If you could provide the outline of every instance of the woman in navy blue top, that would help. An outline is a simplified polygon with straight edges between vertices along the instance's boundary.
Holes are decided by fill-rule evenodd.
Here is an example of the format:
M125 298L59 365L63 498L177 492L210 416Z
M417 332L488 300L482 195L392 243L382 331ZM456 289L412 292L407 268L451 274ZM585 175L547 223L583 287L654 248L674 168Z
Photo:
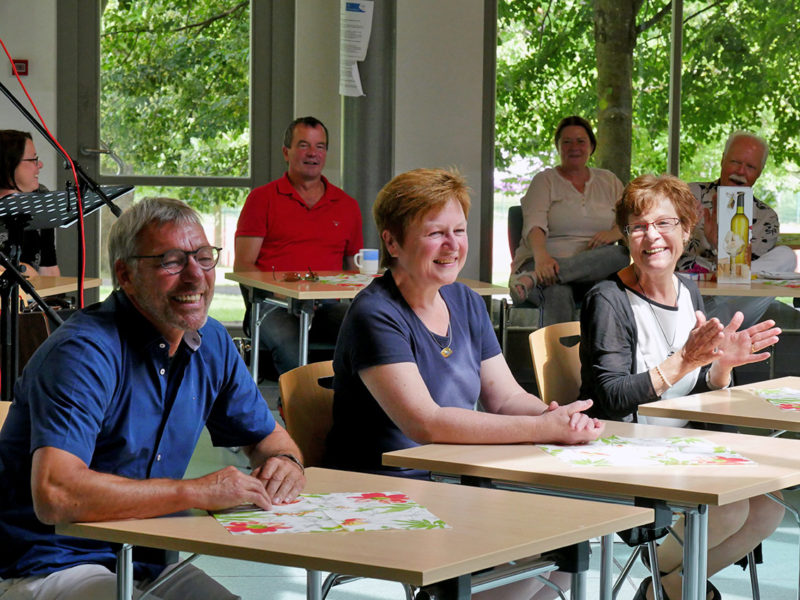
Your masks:
M341 327L334 358L334 423L328 439L326 463L334 468L428 478L428 472L390 469L381 465L381 453L425 443L450 443L585 442L598 438L604 426L582 412L591 406L591 400L578 401L566 406L547 405L517 385L504 359L481 297L455 281L468 255L467 220L470 204L466 183L460 175L451 171L421 169L398 175L381 190L372 209L381 239L381 262L389 270L356 296ZM531 578L476 595L478 599L519 598L538 600L556 597L552 589ZM569 583L568 573L550 573L550 580L565 589ZM478 400L486 412L474 411Z
M598 438L603 425L583 414L592 401L579 401L562 407L546 405L518 385L505 362L481 297L455 281L468 256L467 219L470 204L467 186L461 176L450 171L421 169L398 175L381 190L372 209L381 238L381 262L388 270L355 298L341 328L334 359L334 423L328 439L326 464L345 469L427 478L426 472L393 469L381 466L381 453L425 443L462 443L583 442ZM478 400L486 412L474 411Z

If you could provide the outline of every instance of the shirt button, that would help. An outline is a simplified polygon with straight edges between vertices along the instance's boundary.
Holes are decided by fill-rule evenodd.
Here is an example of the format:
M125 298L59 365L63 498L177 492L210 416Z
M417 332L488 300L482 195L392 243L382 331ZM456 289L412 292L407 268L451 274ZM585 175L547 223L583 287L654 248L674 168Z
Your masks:
M156 458L157 461L161 461L161 457L163 456L159 453Z
M166 344L162 343L160 343L159 346L162 350L163 349L166 347Z
M163 368L161 369L159 370L161 371L159 371L161 375L164 375L165 373L165 369Z

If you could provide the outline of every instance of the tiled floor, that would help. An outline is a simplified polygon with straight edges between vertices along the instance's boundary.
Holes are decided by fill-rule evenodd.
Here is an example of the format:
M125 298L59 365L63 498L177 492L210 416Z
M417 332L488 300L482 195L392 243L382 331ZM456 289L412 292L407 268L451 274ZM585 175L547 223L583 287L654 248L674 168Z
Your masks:
M213 576L232 591L246 600L301 600L305 598L305 574L304 570L210 557L201 557L195 564ZM798 573L798 551L800 547L800 534L792 516L787 514L782 525L764 544L765 563L759 566L761 597L765 600L792 600L797 597ZM405 594L399 584L375 580L360 580L335 588L329 595L330 600L403 599ZM190 466L187 476L196 476L210 472L228 464L243 464L243 457L228 450L212 448L208 438L203 436ZM748 574L737 567L730 567L713 576L713 581L720 590L724 600L745 600L751 598ZM637 564L632 572L633 581L625 582L617 600L630 600L634 595L639 582L647 573L641 564ZM593 546L589 584L589 599L596 597L598 579L599 549ZM275 385L269 383L262 386L262 391L273 409L277 395ZM621 562L627 559L630 550L619 543L615 549L615 557ZM793 506L800 506L800 492L792 492L786 495Z

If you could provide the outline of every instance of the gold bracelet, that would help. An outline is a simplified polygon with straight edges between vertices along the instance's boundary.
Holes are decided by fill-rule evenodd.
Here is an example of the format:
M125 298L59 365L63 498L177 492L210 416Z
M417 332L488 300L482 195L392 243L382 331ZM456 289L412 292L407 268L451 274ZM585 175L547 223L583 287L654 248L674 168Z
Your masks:
M296 464L300 468L302 473L304 473L304 466L298 458L292 454L288 453L280 453L273 456L287 459Z
M659 365L656 365L655 368L661 378L667 386L668 389L672 387L673 385L667 378L664 374Z

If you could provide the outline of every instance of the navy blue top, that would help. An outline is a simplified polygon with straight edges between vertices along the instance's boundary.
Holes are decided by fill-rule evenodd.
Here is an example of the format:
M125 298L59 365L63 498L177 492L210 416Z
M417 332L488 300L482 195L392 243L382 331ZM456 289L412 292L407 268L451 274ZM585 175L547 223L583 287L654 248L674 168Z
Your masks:
M204 425L208 427L213 443L218 446L243 446L257 443L272 432L276 423L223 326L212 318L197 332L187 332L173 358L168 357L169 344L119 290L103 301L73 315L38 348L15 386L14 400L0 435L0 578L46 574L83 563L99 563L114 571L116 544L55 535L54 528L38 521L33 511L30 480L32 454L37 448L47 446L62 449L80 458L93 470L134 479L157 478L182 478ZM136 561L135 577L155 576L164 564Z
M395 284L390 270L356 296L341 327L334 357L334 383L333 426L327 441L326 465L340 469L419 477L426 476L424 472L382 466L382 453L418 445L400 431L365 387L359 375L362 369L378 365L402 363L415 363L434 401L441 406L474 409L480 395L480 371L482 361L497 355L501 351L483 300L465 285L457 283L441 287L440 292L450 312L451 343L452 355L445 359L441 353L449 338L432 334L408 305Z

